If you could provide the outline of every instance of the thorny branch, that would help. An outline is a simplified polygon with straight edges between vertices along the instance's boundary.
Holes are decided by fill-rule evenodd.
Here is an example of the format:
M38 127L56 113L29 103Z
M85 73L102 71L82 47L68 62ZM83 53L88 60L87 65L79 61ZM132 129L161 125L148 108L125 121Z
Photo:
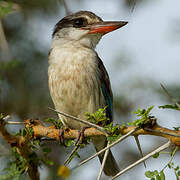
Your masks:
M144 135L149 135L160 136L166 138L176 145L179 146L180 146L180 130L172 130L161 126L156 123L153 127L149 128L141 129L138 130L132 134L133 136ZM59 129L57 129L53 126L47 127L42 124L39 120L34 120L32 125L31 123L31 125L34 133L34 137L36 138L41 137L47 137L53 139L59 140ZM105 135L104 133L94 128L87 128L84 133L85 138L86 137L99 136ZM78 130L66 129L64 133L64 138L67 139L74 139L78 137ZM119 129L119 134L120 132L123 136L124 135L137 128L136 126L123 126ZM30 120L26 120L27 126L29 126L30 122Z
M7 130L5 126L6 124L9 125L8 121L7 124L3 118L0 121L0 132L3 139L12 147L16 146L19 152L24 158L29 158L27 157L31 154L31 150L29 149L28 142L26 141L30 141L33 139L44 137L52 139L59 140L59 136L60 130L55 128L55 126L50 126L48 127L43 125L43 123L38 120L31 120L27 119L24 123L26 128L30 127L33 131L33 137L26 139L23 137L17 137L10 134ZM162 127L156 123L153 126L149 127L142 128L134 126L121 126L119 129L119 133L123 135L117 140L102 150L76 166L77 167L81 166L83 164L91 159L95 157L99 154L109 149L114 145L118 143L126 138L131 135L133 136L144 135L151 135L160 136L168 139L169 141L177 146L180 146L180 131L178 130L173 130ZM89 128L87 128L84 132L84 137L100 136L104 135L105 137L107 134L93 127ZM39 174L37 168L38 168L36 163L31 163L28 167L28 171L30 178L34 180L39 179ZM79 134L78 130L66 129L65 128L64 137L66 139L73 139L78 138ZM139 160L137 164L144 161L146 156L147 159L147 155ZM10 126L12 124L13 124L11 120Z

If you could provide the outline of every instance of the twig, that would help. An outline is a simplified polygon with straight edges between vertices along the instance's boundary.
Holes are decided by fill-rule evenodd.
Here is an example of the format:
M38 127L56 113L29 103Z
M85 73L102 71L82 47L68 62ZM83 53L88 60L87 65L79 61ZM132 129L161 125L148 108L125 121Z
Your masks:
M168 164L161 170L164 171L168 165L169 164L171 163L177 150L178 150L178 146L176 146L171 155L171 157Z
M11 121L7 121L12 118L10 117L12 116L8 115L4 117L3 118L4 122L5 120L5 124L12 124L16 125L17 123L17 125L22 124L26 124L28 122L21 122Z
M162 88L172 101L179 109L180 107L180 105L176 100L168 91L163 85L163 84L160 83L160 84Z
M138 137L139 136L134 136L136 143L138 147L138 149L142 158L143 158L143 154L140 144ZM144 166L146 169L146 164L144 160L143 164L144 162Z
M7 121L4 123L9 124L17 125L22 124L26 124L26 122L21 122L11 121Z
M139 129L139 128L140 127L136 128L127 133L127 134L122 136L117 140L108 146L103 149L99 151L95 154L85 160L81 162L75 167L72 169L79 167L90 160L94 158L100 154L108 149L109 149L113 146L122 141L131 135Z
M161 146L145 156L129 166L124 169L110 179L111 180L113 180L126 172L132 168L136 166L142 162L149 158L155 154L160 152L167 148L171 145L171 143L169 140L168 142Z
M79 148L80 147L79 142L74 148L66 160L65 159L64 166L66 166L70 163L71 159L74 154Z
M97 180L100 180L104 167L107 159L108 154L110 149L107 149L105 152L101 166L98 176ZM108 146L111 144L108 142L107 146Z
M145 127L144 130L152 132L154 132L162 134L171 136L178 137L180 138L180 135L169 133L156 130L155 130Z
M131 10L131 14L134 10L136 5L136 0L133 0L133 5Z
M64 116L75 120L82 123L87 125L91 127L93 127L102 132L107 136L108 136L108 132L104 130L105 129L97 125L87 121L81 119L73 116L65 113L63 112L58 111L52 108L48 107L50 109L58 113L59 114L63 115Z

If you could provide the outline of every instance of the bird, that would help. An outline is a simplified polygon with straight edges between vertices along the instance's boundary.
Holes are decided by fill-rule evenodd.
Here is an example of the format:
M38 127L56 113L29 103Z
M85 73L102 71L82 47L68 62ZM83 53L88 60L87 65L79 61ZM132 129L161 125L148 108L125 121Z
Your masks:
M86 119L85 113L95 113L100 108L105 108L106 117L108 118L107 124L113 121L113 96L109 76L105 67L102 61L95 50L97 44L104 35L110 32L122 27L128 23L127 21L104 21L98 16L92 12L88 11L80 11L68 15L61 19L55 26L52 35L52 42L48 57L48 79L50 94L54 104L55 109L81 119ZM109 151L103 171L108 176L113 176L119 172L119 168L111 151ZM59 116L64 126L73 129L80 130L88 125L86 125L71 118L60 115ZM97 152L107 146L107 141L105 136L93 137L92 142ZM102 164L104 155L103 153L98 156Z

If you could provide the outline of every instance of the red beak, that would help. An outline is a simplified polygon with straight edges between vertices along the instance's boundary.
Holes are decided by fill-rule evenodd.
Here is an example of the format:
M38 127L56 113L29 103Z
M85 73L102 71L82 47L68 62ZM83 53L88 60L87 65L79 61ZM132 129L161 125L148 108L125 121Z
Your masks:
M121 27L122 27L128 23L129 22L123 21L104 21L106 22L102 22L89 25L86 27L81 28L84 29L89 30L88 34L92 34L99 33L105 34L120 28Z

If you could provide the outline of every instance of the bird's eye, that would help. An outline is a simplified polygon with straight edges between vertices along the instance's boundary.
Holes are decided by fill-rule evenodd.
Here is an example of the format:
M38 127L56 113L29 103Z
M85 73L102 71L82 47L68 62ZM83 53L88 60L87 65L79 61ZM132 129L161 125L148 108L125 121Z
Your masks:
M77 18L79 19L75 19L73 25L75 27L82 27L86 25L87 23L87 21L86 20L82 18Z

